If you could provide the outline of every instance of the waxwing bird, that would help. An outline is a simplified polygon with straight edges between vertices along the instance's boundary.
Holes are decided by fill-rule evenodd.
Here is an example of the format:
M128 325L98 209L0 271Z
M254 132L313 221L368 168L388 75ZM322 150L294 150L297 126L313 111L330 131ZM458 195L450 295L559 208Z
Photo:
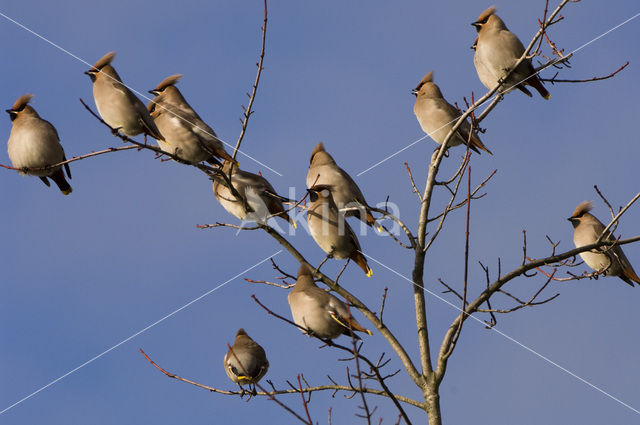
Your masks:
M312 151L306 182L308 188L318 185L328 187L332 194L334 201L339 209L347 207L358 207L358 209L345 212L347 216L355 216L370 226L376 225L375 220L368 209L368 205L360 189L353 179L341 168L336 163L332 156L326 151L322 142L319 142ZM379 232L383 229L378 225L377 228Z
M371 331L367 330L352 317L345 303L330 293L318 287L314 282L311 268L303 262L299 269L296 284L287 296L294 322L299 326L307 329L308 334L321 338L333 339L343 334L349 336L351 335L350 330L362 332L372 335Z
M422 79L418 85L412 92L416 97L416 101L414 105L414 112L423 131L429 135L435 142L441 145L444 143L446 137L461 115L461 113L452 105L445 100L439 88L433 81L433 71L429 71ZM471 131L471 126L466 119L459 127L448 143L448 147L469 144L469 148L478 153L480 148L492 155L490 150L486 148L476 133Z
M8 143L8 152L10 160L15 168L40 168L66 161L65 153L60 143L57 131L53 125L41 118L37 112L28 104L34 95L26 94L17 99L11 109L6 110L12 122L12 127ZM64 195L72 193L72 188L66 180L61 165L45 170L29 170L25 173L38 176L46 186L50 186L48 178L54 181ZM71 178L69 164L65 163L64 168L69 178Z
M523 54L525 49L522 43L513 33L509 31L500 17L495 14L496 8L491 6L481 14L476 21L471 24L477 28L478 36L475 46L474 62L480 81L490 90L502 82L499 91L503 93L510 92L514 87L531 97L531 92L524 86L529 85L538 91L543 98L549 99L550 95L534 71L530 59L526 59L505 79L508 72L512 70L516 63Z
M340 212L332 196L331 192L327 186L316 185L308 190L310 197L310 202L307 214L307 221L311 235L320 248L326 252L328 256L338 259L351 259L370 277L372 273L363 254L358 240L354 232Z
M240 385L249 384L256 384L267 372L269 365L264 349L257 343L241 328L237 332L234 343L224 357L224 361L225 371L230 380Z
M263 224L272 216L277 216L291 223L292 227L297 228L295 221L286 213L283 202L290 202L289 199L279 196L269 182L262 176L241 170L234 164L225 159L222 170L227 177L231 173L230 182L242 199L237 199L228 185L227 181L220 175L214 176L213 191L216 198L227 212L242 220L248 220ZM254 211L247 211L245 203L250 207Z
M95 104L102 119L111 127L130 137L143 133L159 140L164 139L144 105L124 84L111 63L115 56L115 52L110 52L105 55L89 70L85 72L91 79L93 83L93 93Z
M173 153L183 160L194 164L204 161L219 165L217 158L233 161L233 159L225 150L213 129L206 124L187 102L179 90L175 85L182 76L178 74L167 77L155 89L148 91L156 97L149 102L147 108L157 127L167 142L161 140L157 141L161 149L167 152Z
M639 278L619 245L615 245L611 248L605 247L580 253L581 257L590 268L598 272L603 271L603 274L609 276L617 276L625 282L633 287L633 282L640 284L640 278ZM568 219L574 227L574 243L577 248L595 243L606 227L596 217L589 213L592 208L592 202L586 201L579 204ZM609 231L603 240L610 241L616 241Z

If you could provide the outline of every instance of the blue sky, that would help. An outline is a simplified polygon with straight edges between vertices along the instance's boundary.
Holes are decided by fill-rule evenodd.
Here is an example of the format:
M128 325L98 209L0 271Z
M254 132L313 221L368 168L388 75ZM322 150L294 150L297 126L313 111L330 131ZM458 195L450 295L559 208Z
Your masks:
M280 246L263 233L197 229L194 225L222 221L238 223L217 204L207 180L196 169L154 159L152 153L131 151L71 163L73 194L66 197L35 179L4 170L0 174L2 193L0 263L3 274L0 302L0 411L280 250ZM434 143L427 139L356 178L357 174L423 136L412 110L414 98L409 92L429 69L450 103L486 93L471 62L475 30L469 25L488 5L475 2L326 2L322 3L286 1L270 3L265 68L243 150L281 173L280 177L241 155L242 168L265 175L278 191L303 193L309 153L319 140L359 184L371 204L389 197L399 206L401 217L415 230L418 206L402 164L407 160L421 189ZM476 183L497 168L485 197L471 206L471 292L477 295L485 288L479 260L495 271L498 256L504 272L520 265L522 230L527 229L529 256L548 256L547 234L564 250L572 248L572 229L566 219L581 200L596 200L595 215L606 221L609 213L592 188L596 183L614 206L623 205L639 191L637 165L640 149L636 135L640 20L636 19L578 51L562 78L586 78L610 73L628 60L632 64L614 79L590 84L547 84L552 100L511 93L484 122L484 142L495 155L472 156L472 179ZM326 374L345 382L343 357L267 315L249 298L253 293L279 313L289 316L285 290L247 283L242 278L274 280L275 273L266 262L1 415L0 422L8 424L129 423L292 423L296 420L267 399L242 400L213 394L164 377L138 354L139 346L170 371L215 387L233 389L222 368L222 359L238 328L243 326L265 349L272 365L267 376L279 388L302 371L312 385L327 383ZM118 52L114 64L126 84L144 93L170 74L185 74L178 86L189 102L223 139L234 145L240 130L238 118L255 74L263 12L261 2L100 2L60 1L56 5L38 0L31 2L4 2L0 11L91 64L112 49ZM442 410L446 423L591 423L628 424L638 421L639 415L495 332L469 320L441 388ZM615 278L551 284L545 294L561 293L555 302L500 317L497 329L640 411L636 291ZM68 157L121 144L78 103L80 97L92 104L91 82L83 73L89 67L0 16L3 63L0 91L5 110L23 93L35 93L33 107L57 128ZM373 263L374 276L370 280L351 264L341 282L377 311L384 287L390 288L384 320L418 362L410 283ZM640 12L635 1L616 1L614 6L595 2L572 3L564 11L565 20L551 29L552 39L569 52ZM455 212L426 259L426 289L440 294L439 278L459 288L463 276L464 214ZM525 42L535 32L543 1L496 2L505 23ZM409 277L413 258L391 241L370 233L359 238L365 253ZM314 421L325 424L330 405L335 423L355 423L356 402L320 393L314 395L309 408ZM426 300L434 351L457 311L431 295ZM393 371L401 365L381 336L366 337L364 352L374 359L386 351ZM308 235L300 231L289 239L315 264L325 256ZM506 289L525 298L544 281L539 277L512 281ZM634 206L619 223L618 234L637 236L640 213ZM394 391L419 399L420 393L402 373L389 383ZM396 422L395 410L385 399L368 398L386 424ZM457 167L461 149L454 149L441 170L444 177ZM295 262L283 252L274 258L291 273L297 269ZM640 245L623 248L639 270ZM0 133L8 140L11 124L7 116L0 120ZM406 407L416 424L425 422L422 412ZM343 262L331 261L324 270L335 275ZM446 193L436 193L434 207L445 205ZM298 396L281 399L301 411ZM10 163L4 149L0 162Z

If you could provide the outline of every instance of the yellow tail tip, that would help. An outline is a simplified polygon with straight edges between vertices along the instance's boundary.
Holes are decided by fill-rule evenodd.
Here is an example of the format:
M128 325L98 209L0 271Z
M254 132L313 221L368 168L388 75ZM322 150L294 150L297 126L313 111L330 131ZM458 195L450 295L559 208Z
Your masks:
M371 270L369 267L366 273L366 276L369 277L371 277L373 274L372 268Z
M544 97L545 100L549 100L551 96L552 95L548 94L545 96Z
M365 328L365 332L369 335L372 336L373 334L370 330L366 329Z
M64 195L68 195L73 192L72 188L67 189L69 190L61 190L62 194Z
M292 220L291 223L294 229L297 229L297 226L296 222Z
M376 223L375 226L376 230L380 233L384 232L383 231L383 227L379 224Z

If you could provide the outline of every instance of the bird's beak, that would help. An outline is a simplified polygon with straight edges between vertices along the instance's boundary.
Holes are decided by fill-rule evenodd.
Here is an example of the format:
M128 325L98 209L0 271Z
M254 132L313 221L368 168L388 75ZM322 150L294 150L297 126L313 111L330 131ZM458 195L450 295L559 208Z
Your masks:
M412 94L415 96L417 96L418 90L416 89L412 89L411 91L411 95Z
M470 25L474 26L476 29L479 29L481 25L480 23L476 21L477 22L472 22Z
M12 110L10 109L6 109L8 110L4 110L9 114L11 114Z
M579 220L573 217L569 217L568 219L567 217L567 220L573 223L573 222L578 221L579 221Z
M147 92L156 96L160 94L159 93L158 91L154 89L155 90L150 90Z

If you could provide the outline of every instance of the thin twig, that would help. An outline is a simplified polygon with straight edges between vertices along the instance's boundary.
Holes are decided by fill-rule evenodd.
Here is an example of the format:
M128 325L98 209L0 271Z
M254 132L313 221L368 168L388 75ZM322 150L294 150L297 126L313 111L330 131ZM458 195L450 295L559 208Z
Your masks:
M640 191L639 193L635 195L633 199L624 207L620 211L610 222L601 233L596 242L597 243L603 240L604 237L608 235L608 232L612 225L616 223L619 219L631 206L634 203L640 198Z
M589 79L558 79L555 77L559 74L557 72L553 77L548 79L540 78L540 80L546 82L550 82L552 85L556 83L583 83L597 81L605 80L613 77L620 72L629 65L629 61L628 61L615 71L608 75L601 77L593 77Z
M265 53L267 22L267 0L264 0L264 19L262 29L261 50L258 63L257 64L257 73L252 88L252 92L249 98L248 108L243 107L244 111L241 131L232 156L235 161L235 159L241 143L244 137L250 116L253 114L252 107L255 99L262 70L263 70L263 64Z
M390 398L400 413L404 418L407 425L412 425L406 413L400 404L397 397L388 387L385 382L385 378L381 375L378 367L366 357L359 354L357 355L368 364L375 375L377 380L383 389L384 394ZM321 341L326 345L332 347L351 353L353 353L351 349L336 343L332 339L321 338L309 332L309 330L276 313L260 302L256 296L252 294L252 297L256 303L262 307L267 313L299 329L313 337ZM361 391L362 386L356 390ZM350 334L354 335L352 330Z
M137 146L123 146L121 147L112 147L82 155L73 157L69 159L53 164L48 165L43 167L35 167L31 168L27 167L19 168L8 166L1 163L0 166L4 168L24 172L48 170L56 167L73 162L87 158L104 154L109 153L127 150L136 149L141 149Z
M306 400L304 394L301 381L300 374L298 374L297 377L302 402L309 424L313 424L313 423L312 419L311 419Z
M404 163L404 164L409 176L410 181L412 186L413 192L416 193L420 201L421 203L423 199L423 198L421 193L417 187L414 180L411 170L407 162Z

